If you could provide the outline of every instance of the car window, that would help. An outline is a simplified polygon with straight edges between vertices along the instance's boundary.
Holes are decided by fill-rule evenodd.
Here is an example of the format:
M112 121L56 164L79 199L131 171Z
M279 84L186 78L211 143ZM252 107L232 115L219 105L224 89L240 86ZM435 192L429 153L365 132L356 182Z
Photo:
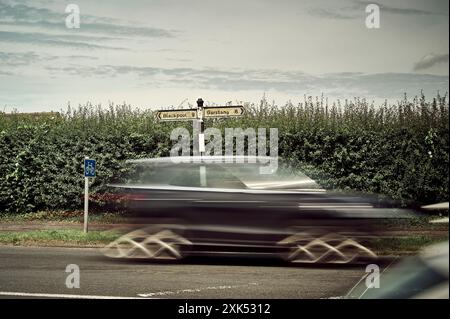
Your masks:
M229 171L218 165L207 165L206 176L207 186L213 188L218 188L239 189L243 189L247 188L244 183L243 183L234 175Z
M260 170L261 165L257 164L248 164L232 165L226 166L228 170L250 189L320 189L321 187L318 183L310 178L300 170L292 167L280 161L277 166L276 170L269 174L262 174Z
M155 167L150 165L129 165L126 169L125 173L126 175L126 184L162 184L167 177L159 170Z
M193 187L201 187L200 174L200 170L198 166L187 166L182 169L176 168L172 169L177 171L177 173L174 178L170 181L170 185L178 186Z
M235 189L311 189L320 188L319 184L304 174L300 170L292 168L280 161L277 166L277 170L270 174L262 174L260 170L261 163L182 163L178 164L172 163L143 163L131 164L121 171L122 175L120 181L128 184L161 185L169 185L189 187L201 187Z
M170 185L178 186L191 187L225 188L230 189L244 189L247 187L240 180L229 171L218 165L202 165L191 165L183 166L183 168L174 168L177 172L176 176L170 181Z

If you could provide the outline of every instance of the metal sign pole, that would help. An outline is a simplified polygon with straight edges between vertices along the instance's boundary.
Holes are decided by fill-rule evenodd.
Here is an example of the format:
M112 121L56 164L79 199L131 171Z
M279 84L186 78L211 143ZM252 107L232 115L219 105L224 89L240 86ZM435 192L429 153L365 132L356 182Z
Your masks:
M86 155L85 160L85 185L84 204L84 233L87 233L88 231L88 213L89 195L89 178L87 177L86 170L86 161L88 158Z
M89 177L95 177L96 175L96 160L90 159L87 157L85 157L84 164L85 189L84 202L84 233L88 233L88 222L89 190Z
M89 195L89 178L87 177L85 177L85 186L84 205L84 233L87 233L88 231L88 213Z

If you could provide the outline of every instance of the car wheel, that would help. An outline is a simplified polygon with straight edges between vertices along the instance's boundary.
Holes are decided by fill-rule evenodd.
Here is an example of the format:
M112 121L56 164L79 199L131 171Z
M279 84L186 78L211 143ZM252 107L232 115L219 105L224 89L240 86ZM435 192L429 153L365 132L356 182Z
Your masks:
M105 256L113 258L119 258L161 260L178 260L184 257L185 248L190 246L193 244L177 232L169 229L160 229L151 227L136 230L128 233L115 240L102 249L102 252Z
M278 242L278 245L286 248L282 254L282 258L292 263L310 263L325 264L329 263L334 264L347 264L356 262L362 258L368 258L372 259L378 256L371 250L355 240L339 234L316 235L308 233L295 233Z

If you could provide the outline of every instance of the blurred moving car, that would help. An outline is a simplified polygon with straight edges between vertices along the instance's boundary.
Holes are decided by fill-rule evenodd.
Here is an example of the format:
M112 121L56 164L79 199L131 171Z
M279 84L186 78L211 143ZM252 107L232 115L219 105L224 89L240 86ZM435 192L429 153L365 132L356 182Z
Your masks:
M142 159L129 161L129 174L125 183L109 185L120 191L126 198L126 209L136 228L105 247L104 254L111 257L123 258L177 259L190 255L253 256L277 256L294 263L348 263L367 258L376 258L375 254L366 244L377 232L377 222L392 218L409 217L411 212L397 208L391 203L372 197L326 191L316 181L279 159L277 167L273 168L273 158L250 156L203 156L168 158Z
M430 221L430 223L435 224L448 224L449 222L448 212L449 210L449 202L440 202L442 203L438 203L424 206L420 207L425 211L439 212L440 216ZM447 216L445 217L440 214L445 213L446 211Z
M357 287L350 292L348 298L371 299L449 299L449 241L433 245L425 249L420 255L406 258L394 266L381 273L379 285L379 288L368 288L361 282L360 287Z

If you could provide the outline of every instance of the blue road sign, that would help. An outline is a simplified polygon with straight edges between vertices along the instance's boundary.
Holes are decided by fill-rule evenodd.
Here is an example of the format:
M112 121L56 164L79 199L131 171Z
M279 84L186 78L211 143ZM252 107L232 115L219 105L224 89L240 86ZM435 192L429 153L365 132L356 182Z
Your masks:
M84 176L87 177L95 177L96 171L96 160L90 159L85 159L84 162Z

